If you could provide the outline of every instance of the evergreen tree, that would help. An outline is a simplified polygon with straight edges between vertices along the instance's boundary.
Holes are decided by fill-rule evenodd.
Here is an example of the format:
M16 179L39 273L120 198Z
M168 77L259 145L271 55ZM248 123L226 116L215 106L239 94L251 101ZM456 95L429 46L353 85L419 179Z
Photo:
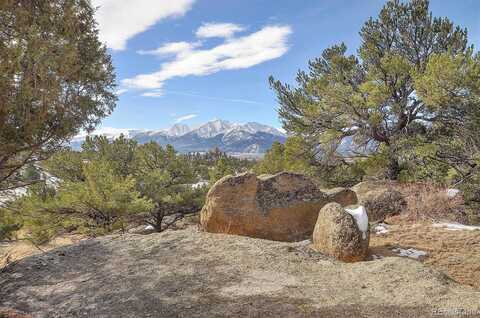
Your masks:
M92 130L99 121L113 110L116 100L114 92L115 78L111 60L104 46L98 41L98 32L94 18L94 10L88 0L60 0L44 1L22 0L17 1L5 0L0 2L0 173L0 190L24 185L21 179L21 170L25 165L47 158L81 129Z
M164 230L186 215L198 212L201 208L206 189L202 187L194 188L192 186L196 181L196 177L190 163L182 156L177 153L171 145L168 145L164 148L154 142L151 142L138 147L135 157L135 176L137 180L137 187L142 195L151 200L155 205L146 220L147 223L153 226L155 230L159 232Z
M226 156L221 156L216 162L216 164L209 170L209 174L210 184L212 185L217 181L223 177L229 175L234 175L235 171L231 164Z
M153 209L153 203L147 198L143 198L136 188L136 180L131 176L123 177L115 173L113 166L107 161L98 160L96 161L83 163L82 168L84 181L78 181L74 182L68 181L61 182L58 189L49 188L44 185L35 187L29 189L29 194L16 202L11 208L18 210L24 221L25 225L31 229L32 239L38 243L43 243L73 222L78 226L85 228L89 234L104 234L123 227L127 221L136 215L149 212Z
M82 145L82 155L85 160L92 161L101 159L110 162L116 174L126 177L134 173L135 167L135 153L137 150L137 142L132 139L128 139L122 134L117 138L110 140L104 136L99 136L87 137L85 141Z
M270 78L271 85L276 92L280 106L279 113L285 129L292 134L303 137L314 151L319 151L321 159L332 158L340 160L347 155L338 149L344 142L352 142L356 149L347 156L383 153L387 159L386 166L386 177L396 179L400 176L403 160L401 152L402 143L411 138L426 137L438 124L444 125L448 114L448 124L458 123L464 125L462 114L466 111L463 104L456 106L453 96L443 94L441 101L425 94L429 89L444 91L432 79L431 73L443 64L441 60L465 61L471 59L471 51L467 43L467 31L454 26L447 18L434 18L429 11L429 2L425 0L413 0L409 2L393 0L387 2L376 19L370 18L360 31L362 42L357 55L346 55L347 48L343 43L324 50L320 58L310 61L308 72L300 71L296 78L298 87L294 88ZM462 74L454 70L450 75L454 81Z
M283 144L277 141L275 141L272 145L270 149L266 152L263 159L259 162L255 168L255 172L258 174L275 174L279 172L285 171L287 168L285 157L285 148Z

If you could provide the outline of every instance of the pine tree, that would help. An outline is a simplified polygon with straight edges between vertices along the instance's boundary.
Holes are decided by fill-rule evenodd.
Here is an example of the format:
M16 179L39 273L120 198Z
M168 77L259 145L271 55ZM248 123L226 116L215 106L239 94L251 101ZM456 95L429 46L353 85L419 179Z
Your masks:
M276 93L280 105L279 113L285 129L290 133L304 138L314 151L319 151L322 157L341 158L346 156L339 149L342 143L352 141L356 151L347 155L384 153L387 158L386 177L397 180L402 169L402 142L410 138L424 137L440 123L444 124L447 113L451 123L462 123L462 111L456 109L453 96L442 95L443 100L436 100L423 94L433 86L440 90L439 83L432 82L429 73L442 64L439 59L467 60L472 53L467 42L467 31L455 26L446 18L434 18L429 11L429 2L425 0L413 0L409 2L393 0L387 2L376 19L371 18L364 25L360 32L362 42L357 55L347 55L347 48L344 43L325 49L320 58L310 61L308 72L300 71L296 76L297 88L270 78L270 82ZM461 75L455 69L451 76Z
M258 174L275 174L279 172L285 171L287 168L285 160L285 146L276 140L272 145L270 149L266 152L263 158L257 165L255 168L255 172Z
M210 168L209 173L210 184L212 185L217 181L223 177L229 175L234 175L235 173L235 169L230 163L226 155L223 155L219 157L214 166Z
M153 226L155 230L159 232L164 230L186 215L198 212L203 204L203 200L206 190L204 187L194 188L192 186L196 180L192 166L183 156L178 154L170 144L164 148L153 141L152 142L139 146L135 155L135 177L137 180L137 187L144 197L149 198L154 203L154 207L146 219L147 223Z

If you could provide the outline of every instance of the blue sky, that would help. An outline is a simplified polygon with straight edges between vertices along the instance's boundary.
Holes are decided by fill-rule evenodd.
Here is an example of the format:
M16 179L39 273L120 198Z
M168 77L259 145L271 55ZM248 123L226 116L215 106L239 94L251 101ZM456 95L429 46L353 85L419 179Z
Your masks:
M345 42L353 54L360 43L358 32L365 21L371 16L376 17L385 0L307 0L303 1L277 0L93 0L94 5L101 7L97 13L101 38L108 46L116 69L119 86L119 100L114 113L103 121L103 127L159 129L168 127L177 122L195 126L215 118L238 122L255 121L280 128L276 108L275 96L268 86L269 75L292 84L297 69L305 69L308 60L319 56L324 49L336 43ZM468 28L470 40L478 50L480 43L480 0L431 0L431 9L436 16L447 16L457 24Z

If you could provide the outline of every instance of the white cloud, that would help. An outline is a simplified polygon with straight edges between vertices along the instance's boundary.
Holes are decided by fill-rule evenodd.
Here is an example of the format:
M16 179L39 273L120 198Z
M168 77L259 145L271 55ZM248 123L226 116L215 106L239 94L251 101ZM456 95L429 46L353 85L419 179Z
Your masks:
M184 121L192 119L198 116L197 114L189 114L187 115L186 115L176 118L175 123L179 123Z
M152 97L156 98L161 97L164 95L163 90L159 89L155 89L155 90L148 91L142 94L142 96L147 97Z
M239 32L245 29L241 26L230 23L204 23L196 32L196 36L199 38L210 38L215 37L228 38L234 35L234 33Z
M140 89L158 89L162 88L166 80L177 77L196 76L202 76L218 72L224 70L245 69L279 57L285 54L288 50L288 38L292 31L289 26L280 26L267 26L258 31L245 36L232 38L217 46L207 49L193 49L189 47L183 50L177 50L172 61L169 61L162 64L159 71L148 74L140 74L133 78L125 79L121 82L124 86ZM164 46L159 49L166 48ZM183 45L184 48L188 47Z
M144 50L137 51L138 54L145 55L160 55L179 54L183 52L187 52L200 45L200 43L177 42L169 42L154 50L148 50L144 51Z
M126 44L129 39L140 33L145 31L159 21L171 17L183 16L192 6L195 0L118 0L92 0L93 7L99 7L95 15L97 21L99 25L99 36L101 41L106 42L108 47L117 50L122 50L126 48Z
M218 97L203 95L189 92L173 91L170 90L165 92L165 95L169 94L176 95L187 96L204 99L219 101L226 102L238 103L249 104L260 105L264 105L266 104L253 100L242 99L236 98L232 98Z

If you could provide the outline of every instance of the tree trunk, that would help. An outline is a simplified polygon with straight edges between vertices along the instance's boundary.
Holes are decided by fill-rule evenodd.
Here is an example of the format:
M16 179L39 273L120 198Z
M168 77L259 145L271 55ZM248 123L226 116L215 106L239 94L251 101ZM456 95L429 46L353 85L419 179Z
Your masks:
M399 162L397 158L394 154L390 152L389 156L389 160L386 172L386 178L390 180L397 180L399 176L401 171Z
M164 212L159 209L154 213L155 225L154 227L156 232L161 232L162 230L162 224L164 216Z

